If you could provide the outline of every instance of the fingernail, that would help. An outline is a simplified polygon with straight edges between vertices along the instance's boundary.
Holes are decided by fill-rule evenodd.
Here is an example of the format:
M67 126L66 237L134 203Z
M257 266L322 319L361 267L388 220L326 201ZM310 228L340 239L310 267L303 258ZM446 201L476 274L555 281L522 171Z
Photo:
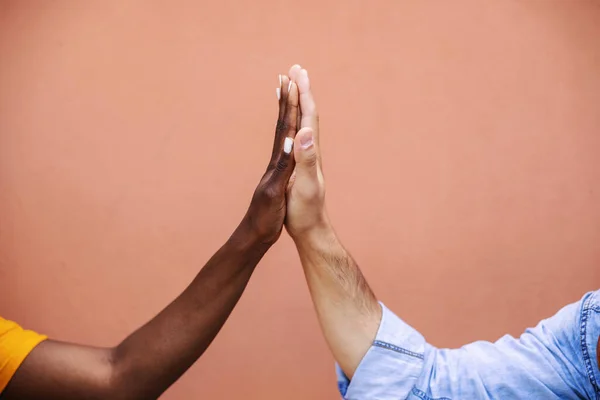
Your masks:
M313 144L313 135L312 131L309 131L301 137L300 142L301 146L303 149L307 149L311 147Z
M281 88L282 84L282 75L280 74L278 75L279 83L279 88Z
M288 93L289 93L292 87L293 82L291 79L288 86Z
M278 100L282 99L281 98L281 88L276 88L276 92Z
M293 138L287 137L286 136L284 143L284 153L289 154L291 153L294 141Z

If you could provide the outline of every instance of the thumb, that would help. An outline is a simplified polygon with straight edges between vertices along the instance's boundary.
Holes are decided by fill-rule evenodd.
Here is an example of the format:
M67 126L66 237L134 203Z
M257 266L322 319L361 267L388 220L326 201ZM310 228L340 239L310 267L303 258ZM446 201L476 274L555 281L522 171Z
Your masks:
M312 178L317 177L317 153L314 140L314 133L312 128L305 127L300 130L295 137L294 150L294 156L296 163L296 174L298 178L308 177Z

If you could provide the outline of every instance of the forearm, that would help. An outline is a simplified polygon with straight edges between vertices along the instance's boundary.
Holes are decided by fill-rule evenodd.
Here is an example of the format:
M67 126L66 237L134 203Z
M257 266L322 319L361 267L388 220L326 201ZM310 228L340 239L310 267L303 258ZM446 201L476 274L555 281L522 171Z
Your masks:
M114 376L118 381L115 385L131 393L133 398L156 398L195 362L207 348L221 328L242 294L255 267L266 252L269 246L253 239L241 225L226 243L208 262L184 292L152 320L124 340L113 352Z
M154 318L131 335L115 348L97 348L48 340L35 348L20 367L0 398L9 400L48 399L125 399L129 400L157 398L196 361L206 349L219 331L239 299L255 267L270 246L257 241L245 226L241 225L223 247L213 256L183 293Z
M331 226L326 223L295 240L309 288L324 335L336 360L346 375L351 378L354 372L375 338L381 318L381 307L356 263L340 242Z

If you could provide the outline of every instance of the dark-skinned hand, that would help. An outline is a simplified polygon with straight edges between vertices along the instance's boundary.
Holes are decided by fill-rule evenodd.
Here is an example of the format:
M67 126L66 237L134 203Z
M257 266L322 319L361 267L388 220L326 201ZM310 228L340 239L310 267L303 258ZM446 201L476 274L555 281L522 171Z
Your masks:
M255 190L252 200L243 222L256 235L258 240L268 245L274 244L281 234L286 214L286 190L295 166L293 144L297 129L299 101L297 85L286 76L280 76L281 86L277 92L279 99L279 111L272 154L266 171Z

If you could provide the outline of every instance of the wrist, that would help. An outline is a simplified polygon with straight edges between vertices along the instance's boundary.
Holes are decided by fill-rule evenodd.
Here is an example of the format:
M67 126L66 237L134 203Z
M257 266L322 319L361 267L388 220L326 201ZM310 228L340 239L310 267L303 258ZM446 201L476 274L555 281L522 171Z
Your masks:
M317 223L313 224L310 228L306 229L301 232L296 234L292 237L295 243L298 248L313 248L327 245L337 241L337 237L332 225L325 215L324 218Z
M251 224L244 219L230 237L229 241L238 251L245 252L253 252L257 251L266 253L273 243L272 241L266 240L253 229Z

